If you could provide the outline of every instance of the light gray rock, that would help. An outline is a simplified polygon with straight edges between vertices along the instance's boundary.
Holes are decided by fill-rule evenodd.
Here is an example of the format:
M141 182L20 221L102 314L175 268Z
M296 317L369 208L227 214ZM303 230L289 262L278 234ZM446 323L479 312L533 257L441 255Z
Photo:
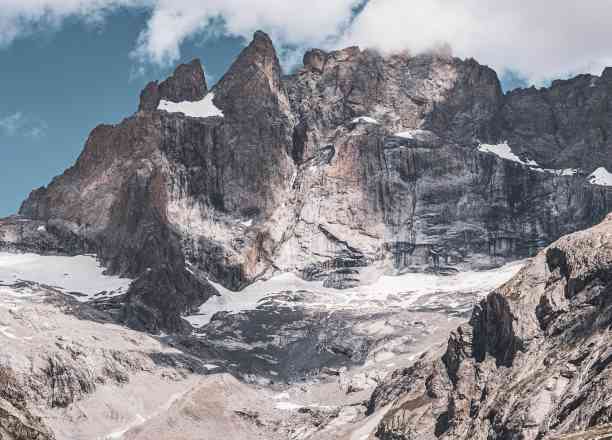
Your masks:
M610 315L609 298L612 264L612 215L603 222L590 229L565 236L548 247L510 281L493 292L474 309L470 322L451 334L445 352L425 355L411 367L397 371L375 391L370 401L370 412L378 411L392 403L377 429L377 437L383 439L547 439L609 423L611 415L607 396L610 392L610 357L608 345L610 334Z

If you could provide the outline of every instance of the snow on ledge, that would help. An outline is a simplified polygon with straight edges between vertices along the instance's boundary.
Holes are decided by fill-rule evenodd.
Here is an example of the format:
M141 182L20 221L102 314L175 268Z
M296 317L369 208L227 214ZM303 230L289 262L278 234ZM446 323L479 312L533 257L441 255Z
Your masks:
M380 125L380 124L376 119L366 116L361 116L356 118L351 121L352 124L363 123L375 124Z
M603 186L612 187L612 173L608 172L606 168L600 167L593 172L593 173L589 175L587 179L591 185L596 185Z
M421 135L425 135L429 133L428 131L419 129L411 129L413 130L408 130L394 134L395 137L397 137L405 139L414 139L415 137L416 136Z
M165 100L161 100L158 106L158 110L163 110L170 113L182 113L190 117L196 117L201 118L217 116L222 118L224 115L222 111L214 105L213 101L214 97L214 93L210 91L202 100L193 102L189 101L184 101L177 103Z
M514 154L506 141L499 144L480 144L478 148L479 151L496 155L502 159L512 161L528 167L533 170L538 172L554 174L558 176L572 176L578 173L578 169L551 169L541 168L537 162L532 160L524 161Z
M528 166L539 167L535 161L530 160L526 162L522 160L517 156L513 153L510 147L507 142L505 142L498 144L479 144L478 150L482 152L491 153L503 159L508 160L522 164Z

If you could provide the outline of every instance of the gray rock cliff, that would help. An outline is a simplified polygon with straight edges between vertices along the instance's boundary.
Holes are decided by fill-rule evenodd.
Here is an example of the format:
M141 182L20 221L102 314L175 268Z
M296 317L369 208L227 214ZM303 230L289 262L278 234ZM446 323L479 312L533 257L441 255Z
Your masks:
M304 66L293 74L283 77L274 46L266 33L258 32L220 81L208 91L199 60L179 67L168 81L148 84L141 96L140 111L115 126L103 125L93 130L77 163L45 187L33 191L20 210L21 216L46 225L58 247L97 253L110 272L136 277L151 276L150 271L176 275L155 292L132 292L129 298L141 305L143 296L170 295L181 304L161 326L157 320L150 328L162 328L177 322L178 314L196 306L214 290L204 279L209 278L233 290L279 271L292 271L307 279L322 279L327 286L342 288L359 283L365 267L382 274L409 271L450 271L489 267L533 254L562 235L598 223L612 207L612 189L589 183L587 176L598 166L609 166L611 143L605 134L610 121L606 108L611 95L607 75L556 82L548 89L515 91L504 95L494 71L473 61L432 54L384 56L354 47L331 52L311 50L304 57ZM208 104L208 113L197 114L157 110L160 100ZM483 143L502 145L505 141L518 160L509 160L478 148ZM189 286L209 293L204 296L186 292L176 286ZM150 290L151 283L134 283ZM10 246L25 246L18 239Z

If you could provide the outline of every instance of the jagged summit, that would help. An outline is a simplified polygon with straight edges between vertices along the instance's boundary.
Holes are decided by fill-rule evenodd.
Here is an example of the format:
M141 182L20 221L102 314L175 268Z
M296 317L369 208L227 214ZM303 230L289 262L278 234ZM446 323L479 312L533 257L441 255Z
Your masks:
M214 89L215 103L226 112L238 118L247 118L257 113L262 113L271 118L275 118L279 112L285 114L290 112L288 99L284 86L281 81L282 71L276 51L271 39L267 34L261 31L257 31L249 45L242 51L226 73L216 85Z
M204 72L199 59L195 59L188 63L178 65L172 75L164 81L160 83L153 81L147 84L141 93L140 98L139 110L144 111L152 111L157 110L160 100L165 100L178 103L184 101L197 101L203 98L208 91Z

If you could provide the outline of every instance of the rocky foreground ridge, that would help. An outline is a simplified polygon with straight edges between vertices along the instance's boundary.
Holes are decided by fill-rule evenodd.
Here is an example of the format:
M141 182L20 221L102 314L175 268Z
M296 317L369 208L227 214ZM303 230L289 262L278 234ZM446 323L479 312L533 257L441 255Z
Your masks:
M303 66L291 75L283 75L272 41L259 31L224 76L209 91L199 60L178 67L172 77L160 83L152 82L143 90L138 112L116 125L99 125L92 132L78 161L46 187L34 190L20 208L19 217L5 220L0 227L1 247L41 252L96 253L112 273L138 278L118 316L133 327L150 331L189 332L189 327L180 317L216 293L207 278L235 291L275 272L293 272L308 280L324 280L327 287L346 288L363 281L366 267L380 274L410 271L449 271L490 267L531 254L564 234L595 224L610 210L612 193L606 182L605 167L612 170L610 101L612 94L612 69L606 69L600 77L585 75L566 81L555 81L550 88L519 90L503 95L496 72L473 61L433 54L384 56L355 47L329 52L314 49L305 54ZM591 172L601 168L604 180L592 180Z
M369 404L370 413L381 412L381 420L376 433L379 439L563 439L567 438L586 439L609 438L609 426L612 416L610 380L611 371L610 337L612 278L612 215L594 228L568 235L553 243L510 281L494 291L474 309L471 320L451 334L446 349L437 354L425 355L409 368L397 371L375 391Z

